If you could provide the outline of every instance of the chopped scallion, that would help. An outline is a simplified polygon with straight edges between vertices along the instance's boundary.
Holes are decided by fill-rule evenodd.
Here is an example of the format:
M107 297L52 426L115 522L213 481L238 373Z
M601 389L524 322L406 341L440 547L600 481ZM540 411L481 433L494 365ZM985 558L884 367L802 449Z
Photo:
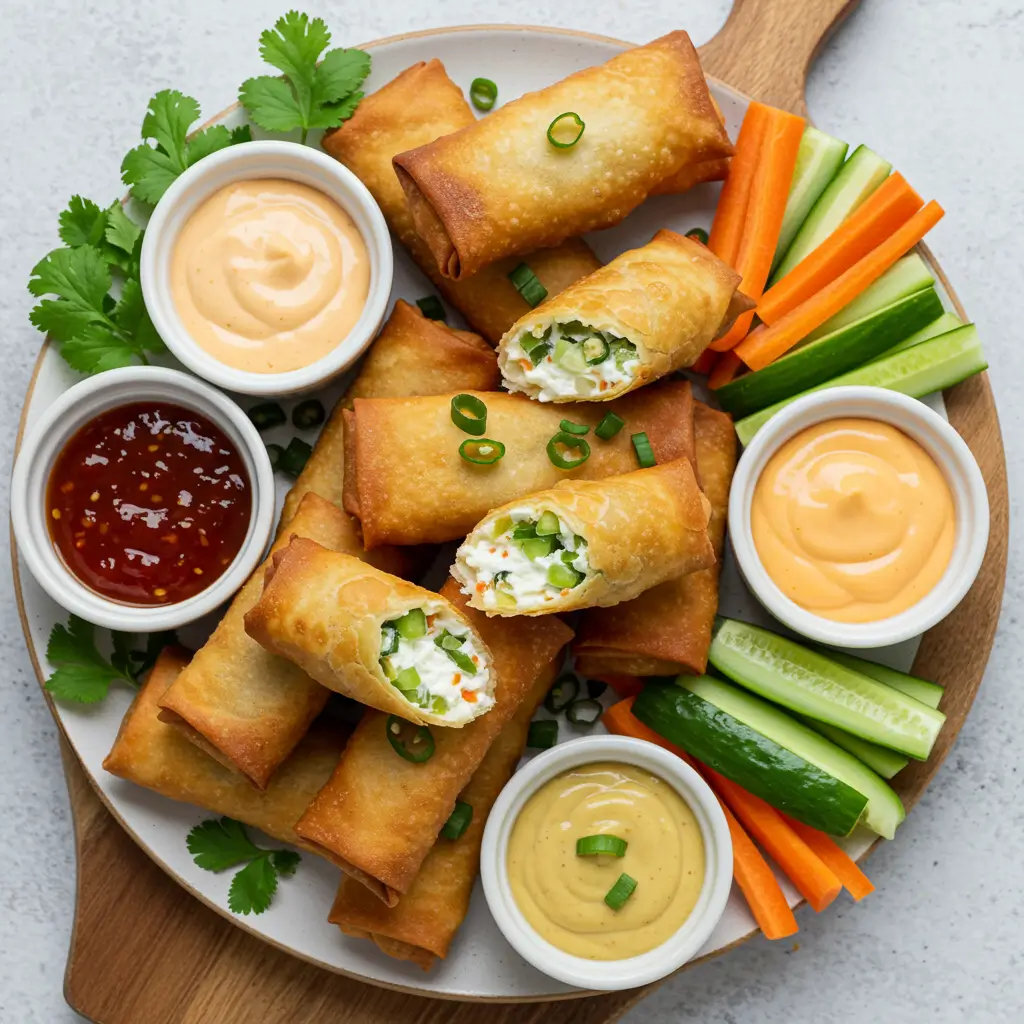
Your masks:
M499 461L504 455L506 450L504 444L496 440L485 438L469 438L459 446L459 455L468 462L479 465L491 465Z
M575 423L564 418L560 423L560 429L564 432L579 436L583 436L589 433L589 426Z
M617 836L608 834L598 834L579 838L576 843L576 856L587 856L604 855L616 857L624 856L628 845L627 841Z
M497 98L498 90L496 83L486 78L478 77L473 80L470 87L470 98L473 105L476 109L487 112L493 108Z
M636 880L623 872L604 898L605 903L612 909L617 911L623 907L635 890L638 884Z
M612 412L607 412L596 427L594 432L597 437L606 441L611 439L621 430L624 425L624 420L616 414Z
M631 439L641 468L649 468L655 466L657 462L647 434L643 431L632 435Z
M586 125L576 112L567 112L557 116L551 123L547 130L547 137L550 143L557 148L564 149L574 147L583 135ZM560 138L555 135L557 129Z
M473 806L463 801L458 800L449 818L440 831L440 836L450 840L456 840L462 836L472 821L473 815Z
M548 295L547 289L543 286L530 267L525 262L520 264L507 275L524 300L533 308L540 304Z
M589 457L591 452L589 444L582 438L564 431L560 431L548 442L547 451L549 459L558 469L571 470L583 464ZM569 458L558 449L560 444L568 451L577 451L578 455L576 459Z
M487 407L483 400L473 395L463 393L453 396L450 404L452 422L463 431L472 435L482 435L486 429L487 413Z

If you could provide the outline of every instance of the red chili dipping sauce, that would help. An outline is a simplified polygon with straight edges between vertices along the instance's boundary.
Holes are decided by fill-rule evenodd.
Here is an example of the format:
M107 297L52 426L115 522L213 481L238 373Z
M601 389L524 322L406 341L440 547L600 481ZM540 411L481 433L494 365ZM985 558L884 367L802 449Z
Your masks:
M241 455L221 430L206 418L177 404L149 401L123 405L100 414L72 436L60 453L48 478L47 513L51 538L72 573L87 587L110 599L138 605L160 605L180 602L204 590L226 570L241 548L249 528L252 500L251 484Z

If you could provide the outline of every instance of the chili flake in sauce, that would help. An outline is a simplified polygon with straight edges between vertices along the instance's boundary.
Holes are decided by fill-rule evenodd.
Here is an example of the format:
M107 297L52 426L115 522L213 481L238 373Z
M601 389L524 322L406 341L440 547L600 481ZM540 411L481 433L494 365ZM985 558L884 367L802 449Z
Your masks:
M252 487L240 452L219 428L200 414L175 404L149 401L123 405L100 414L72 436L60 453L50 473L47 490L47 514L51 538L70 570L82 583L103 596L130 604L157 605L180 602L204 590L228 568L241 548L251 520Z

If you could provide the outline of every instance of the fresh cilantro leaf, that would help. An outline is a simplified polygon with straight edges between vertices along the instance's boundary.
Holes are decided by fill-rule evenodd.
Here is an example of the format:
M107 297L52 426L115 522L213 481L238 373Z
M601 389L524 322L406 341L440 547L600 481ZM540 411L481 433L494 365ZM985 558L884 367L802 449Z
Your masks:
M70 200L68 208L59 214L59 235L66 245L73 248L84 245L97 246L103 239L107 221L107 215L96 203L77 195Z
M112 284L110 272L97 249L88 244L71 249L56 249L43 258L32 270L28 288L36 297L51 294L59 295L65 316L78 315L81 325L104 319L102 303Z
M247 124L242 124L230 130L231 144L237 144L252 141L252 135L251 126Z
M137 685L137 680L132 667L131 635L118 631L112 631L113 649L110 660L111 665L126 679Z
M86 375L90 375L112 369L133 365L136 353L133 348L125 343L118 333L103 324L91 324L62 345L59 352L71 368Z
M273 29L264 30L260 38L260 54L266 62L277 68L290 78L307 83L311 82L314 68L322 52L330 43L331 34L322 18L311 18L304 13L290 11L278 19Z
M187 148L187 159L190 166L216 151L229 147L232 143L231 133L224 125L214 125L195 134L189 142Z
M93 625L72 614L67 625L56 624L51 632L47 647L47 660L58 666L46 682L46 690L58 699L90 704L98 702L107 695L111 683L118 679L134 682L130 673L106 660L96 648ZM115 638L115 657L117 656L118 642Z
M371 62L370 54L357 49L334 49L326 53L322 61L316 69L313 82L312 97L314 105L336 104L350 96L362 83L369 74Z
M268 131L287 132L302 125L302 114L298 107L293 93L287 82L280 78L262 76L244 81L239 94L239 99L255 122Z
M236 914L247 915L251 913L262 914L269 906L278 886L278 874L268 856L262 856L253 860L234 876L229 889L228 898L229 909Z
M104 237L109 246L118 251L126 260L125 264L118 263L126 271L129 267L131 258L138 242L142 236L143 230L128 217L121 202L115 201L106 212L106 226Z
M295 851L285 849L281 849L271 852L271 858L272 864L279 874L286 876L290 876L294 874L301 859L300 855Z
M176 632L171 630L148 634L145 651L131 651L131 657L136 663L133 670L136 678L141 678L153 667L164 647L177 645L179 641Z
M187 836L186 845L196 864L203 869L218 872L263 856L265 851L253 844L241 823L230 818L223 817L219 819L208 819L193 828Z

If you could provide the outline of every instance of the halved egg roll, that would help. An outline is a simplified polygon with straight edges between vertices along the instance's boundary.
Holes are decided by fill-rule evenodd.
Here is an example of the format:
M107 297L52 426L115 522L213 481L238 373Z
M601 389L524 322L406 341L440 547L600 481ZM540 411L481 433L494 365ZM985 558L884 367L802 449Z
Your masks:
M577 667L583 674L672 675L682 672L701 674L705 671L713 621L717 612L719 579L724 546L729 492L737 458L736 438L730 416L698 402L694 404L696 459L703 489L712 509L708 532L718 560L711 568L661 584L613 610L591 609L582 616L574 649Z
M387 715L369 709L349 741L334 774L295 827L303 838L330 851L345 862L343 869L392 907L409 889L460 795L495 740L529 695L551 684L561 662L561 649L572 639L572 630L556 617L497 621L468 608L454 581L448 580L440 592L472 622L491 651L496 676L495 705L490 712L461 729L430 728L428 744L416 735L407 739L405 729L395 734Z
M404 192L391 162L395 156L476 123L475 116L458 86L448 77L441 62L436 59L414 65L361 101L354 115L339 128L323 136L323 148L357 175L380 206L391 230L443 296L477 330L494 344L517 319L531 308L507 276L524 261L551 296L570 284L602 265L587 244L580 238L566 240L562 245L492 264L473 276L456 282L441 276L431 250L416 231Z
M572 420L591 429L585 440L590 456L575 469L558 468L553 457L564 464L580 455L575 451L566 453L557 439L564 413L553 407L501 392L473 395L486 405L486 437L475 437L462 431L452 419L451 396L420 398L356 400L353 412L346 414L346 454L345 509L360 518L366 547L436 543L463 538L490 510L525 495L552 487L561 479L599 479L630 471L638 466L631 435L645 432L659 464L689 455L692 450L692 419L689 415L690 384L682 381L663 381L608 405L574 406ZM504 456L488 465L467 460L459 451L481 451L490 438L504 446ZM610 411L626 424L609 440L601 440L592 431Z
M372 707L420 725L463 727L494 707L494 675L487 645L461 612L439 595L376 569L357 558L330 550L310 540L295 537L287 548L277 553L266 573L262 596L245 617L246 632L268 651L289 659L325 687Z
M499 259L545 247L620 222L660 184L686 166L732 155L732 146L714 108L696 52L687 33L678 30L644 46L627 50L600 66L582 70L549 87L506 104L476 123L393 158L418 232L429 245L442 275L456 281ZM566 148L554 121L571 111L586 125L575 144Z
M734 300L741 276L700 243L663 228L646 246L622 253L604 267L540 304L511 327L499 344L499 367L510 391L524 393L542 402L608 401L678 369L691 365L715 338L728 315L736 316L741 311Z
M628 601L658 583L711 567L716 559L707 530L710 508L686 457L671 462L596 481L565 481L548 490L520 499L492 511L473 530L459 548L451 571L473 608L498 616L539 615L615 605Z
M312 845L296 834L293 827L316 794L334 772L349 732L335 724L317 723L308 731L264 791L256 790L245 777L211 759L177 730L159 719L159 700L188 664L188 653L181 649L168 647L163 650L125 715L110 753L102 764L106 771L166 796L245 823L283 841L330 858L330 852Z

